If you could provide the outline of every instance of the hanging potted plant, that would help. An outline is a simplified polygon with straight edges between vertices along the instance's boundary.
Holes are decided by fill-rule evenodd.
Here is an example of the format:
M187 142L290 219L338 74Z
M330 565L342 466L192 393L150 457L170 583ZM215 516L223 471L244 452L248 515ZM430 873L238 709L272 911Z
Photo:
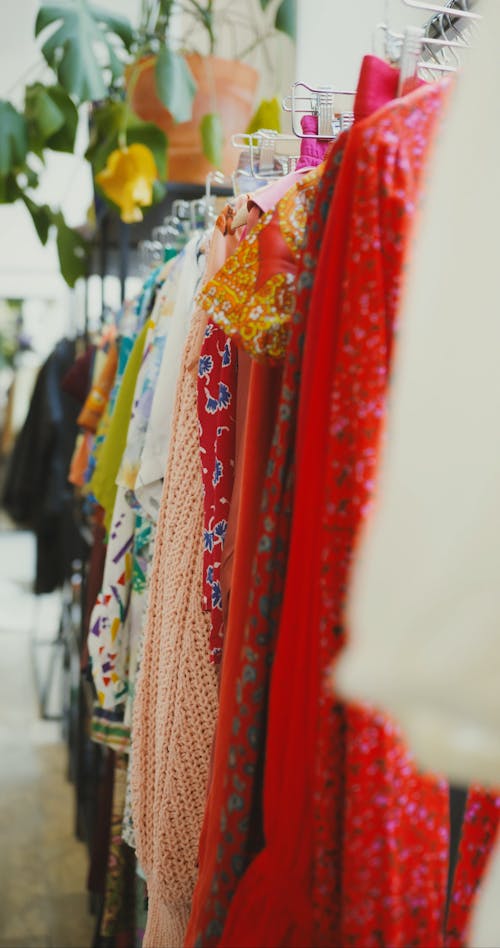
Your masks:
M40 4L35 29L50 76L44 81L33 82L24 89L24 107L0 99L0 203L24 202L42 243L55 231L62 275L71 286L85 273L88 245L81 231L68 228L60 208L37 202L38 185L46 158L52 152L75 153L78 121L84 106L91 109L91 140L86 154L98 189L127 222L139 221L145 209L163 197L168 180L205 182L207 172L215 167L229 170L235 162L230 143L232 132L244 130L252 111L258 74L245 60L265 51L264 58L272 75L275 65L266 45L284 34L293 35L295 0L142 0L139 29L134 29L127 18L96 7L87 0L56 0ZM228 33L241 44L230 59L216 55L220 43L227 50Z
M134 31L123 17L115 17L93 6L86 0L60 0L56 3L42 3L37 21L36 32L47 37L42 48L45 56L69 94L100 100L95 112L95 132L88 156L95 171L102 171L103 154L111 152L117 141L150 145L142 136L154 137L154 145L159 146L159 139L152 134L151 127L164 131L168 144L167 180L204 183L208 172L215 168L229 173L235 163L230 139L234 132L245 130L253 112L259 73L247 60L257 48L265 46L273 36L291 33L295 0L230 0L223 5L215 0L142 0L139 28ZM230 59L216 54L219 47L232 49ZM102 63L106 69L107 95L103 89L103 70ZM99 65L95 54L100 46ZM125 76L124 95L122 70Z
M128 95L133 110L141 118L162 128L167 136L169 145L169 180L202 183L214 167L229 173L234 162L230 144L232 134L245 129L251 116L259 77L255 68L242 60L238 55L230 59L215 55L216 35L220 35L213 0L183 0L179 3L169 0L143 0L139 50L136 60L126 71ZM177 24L184 21L189 33L197 29L199 49L183 43L176 49L172 42L172 22L175 16ZM225 9L225 23L227 28L230 10Z

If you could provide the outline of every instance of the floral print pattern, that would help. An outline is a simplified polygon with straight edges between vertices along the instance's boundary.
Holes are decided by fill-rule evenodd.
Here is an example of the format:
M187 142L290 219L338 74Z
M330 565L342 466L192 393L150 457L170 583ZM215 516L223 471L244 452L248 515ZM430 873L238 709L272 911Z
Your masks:
M448 827L448 791L445 782L419 774L392 721L367 709L341 706L329 692L327 672L345 637L342 611L356 531L369 510L397 309L400 296L409 222L413 219L420 175L445 92L437 87L418 94L357 129L340 191L333 205L343 229L322 256L323 277L310 304L310 291L322 236L328 201L318 200L301 263L297 304L287 353L279 413L263 499L249 613L241 655L241 674L236 681L222 790L211 789L212 819L220 821L213 859L202 851L199 882L186 944L209 945L293 944L391 946L444 945ZM307 362L303 367L297 449L304 461L296 488L301 506L299 523L296 496L292 523L297 532L288 553L292 507L294 433L305 313L310 305L307 328ZM266 742L264 734L270 666L279 618L279 666L275 660ZM331 187L343 145L338 143L329 161L322 188ZM340 290L331 269L329 255L341 251L343 280ZM264 825L258 811L265 760ZM469 875L477 881L480 859L472 863L468 845ZM482 833L481 853L490 845L490 831ZM314 590L314 598L303 596L299 607L300 589ZM287 578L285 612L282 604L285 574ZM462 888L468 912L471 893ZM313 539L311 549L303 544L308 532ZM316 393L314 399L303 399L303 390ZM275 885L281 873L287 885Z
M447 922L446 948L465 948L469 942L467 937L470 918L470 910L493 849L497 837L500 819L500 796L475 786L469 792L460 843Z
M182 266L183 256L179 255L169 263L168 270L161 273L163 284L158 287L150 322L150 330L146 339L141 366L138 375L126 447L124 452L118 477L118 483L122 483L130 491L129 500L134 505L133 493L139 469L157 383L168 336L168 332L175 305L176 294Z
M208 281L199 296L200 304L213 322L238 343L256 359L267 362L278 362L283 359L287 343L290 321L294 308L294 289L297 267L307 210L307 190L300 181L300 186L291 188L272 210L264 214L246 238L229 258L213 279ZM313 182L317 174L316 170L311 173ZM303 175L306 184L311 175Z
M97 598L90 620L88 642L89 654L92 664L92 673L99 703L105 709L112 710L125 701L128 688L128 650L126 646L124 627L127 619L133 570L133 556L135 515L126 502L124 488L120 487L117 493L111 531L109 535L102 589Z
M234 478L235 426L236 417L235 398L237 375L237 357L234 345L217 326L210 322L206 328L198 366L198 413L200 437L200 451L204 497L203 563L203 609L211 614L211 625L209 649L210 659L213 663L219 663L222 655L223 633L222 628L223 620L221 582L221 566Z
M252 803L262 791L262 775L265 751L265 721L269 669L275 646L276 627L283 590L287 543L292 501L292 451L306 316L322 234L345 144L344 139L338 143L325 171L321 168L300 180L293 190L303 207L310 210L307 225L307 242L300 259L295 311L292 319L277 416L279 420L274 435L259 523L260 538L249 602L250 614L241 645L241 673L235 682L225 680L223 667L221 686L221 708L226 712L218 724L217 743L224 748L220 767L214 772L205 823L210 823L214 833L210 847L200 851L200 874L193 901L193 908L185 944L200 946L217 945L222 935L225 916L239 881L250 859L261 847L262 831L259 819L251 819Z
M344 641L344 601L357 531L369 511L409 231L420 192L420 178L446 94L446 85L415 93L352 130L326 231L307 329L296 442L295 491L290 549L269 702L265 760L263 850L253 861L251 848L239 849L238 872L251 862L239 883L224 927L223 883L229 875L227 863L218 866L218 880L212 889L214 915L197 943L204 944L216 937L219 945L290 944L403 947L447 944L445 911L448 852L448 787L442 779L420 774L393 721L369 708L341 705L331 693L328 672ZM477 794L469 800L452 902L459 891L462 924L467 917L497 827L491 799ZM248 733L248 713L256 683L253 652L247 647L238 688L238 712L234 719L226 811L222 813L223 853L235 826L241 832L241 792L247 781L242 752ZM264 639L269 601L261 608L266 574L256 570L253 584L255 598L249 621ZM267 546L261 539L256 563L264 567ZM272 519L267 490L263 504ZM259 819L255 806L246 819ZM284 538L274 534L275 550ZM277 482L270 472L268 491ZM275 886L280 873L287 885ZM477 810L471 824L471 805Z

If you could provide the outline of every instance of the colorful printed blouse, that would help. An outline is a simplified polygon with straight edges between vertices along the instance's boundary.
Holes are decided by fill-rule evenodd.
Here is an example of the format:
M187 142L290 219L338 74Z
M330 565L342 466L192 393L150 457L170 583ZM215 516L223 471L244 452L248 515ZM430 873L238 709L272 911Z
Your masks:
M206 284L199 296L200 304L213 322L247 351L254 359L274 363L283 359L286 349L290 321L294 308L298 256L301 248L311 190L316 186L322 171L320 167L302 176L289 190L272 211L265 214L213 279Z
M78 418L78 425L91 432L95 433L108 403L115 379L118 366L118 352L116 341L112 340L106 353L101 356L104 362L94 381Z
M90 620L88 646L93 678L100 706L111 711L125 701L127 693L128 665L128 653L124 628L127 617L132 577L135 515L126 501L124 487L118 488L108 540L102 589L97 598Z
M93 678L100 708L112 711L124 703L128 695L130 674L136 671L130 667L130 638L134 631L131 627L129 608L131 594L134 589L141 595L145 590L152 527L131 505L123 471L129 456L141 448L145 428L149 381L154 382L167 332L159 336L154 318L147 320L135 341L118 383L112 417L98 468L91 484L99 501L107 499L108 507L114 496L112 515L109 519L109 532L102 588L91 615L88 642ZM148 290L146 308L143 294L137 307L138 320L154 301L153 287L158 287L157 275ZM113 457L110 468L104 463L107 456ZM119 472L114 480L111 475L110 469ZM159 350L159 359L154 359L153 354ZM154 347L155 338L161 341ZM121 442L125 447L120 451Z
M293 291L305 215L321 172L317 169L308 175L294 176L294 184L279 201L275 209L266 213L198 295L200 304L210 317L205 333L198 369L198 413L200 429L200 445L204 491L204 591L203 608L211 614L210 661L217 663L221 661L223 641L223 607L221 587L221 569L234 477L237 365L237 351L234 340L265 361L273 361L282 356L288 332L288 322L294 299ZM216 224L223 232L224 220L222 216Z
M157 383L167 340L170 322L174 311L177 287L182 266L182 257L175 257L160 274L164 282L158 290L150 321L150 329L146 338L142 360L137 379L126 445L116 481L132 493L135 489L136 482ZM130 497L131 503L135 505L134 497Z
M104 449L122 382L132 350L138 334L145 325L153 306L158 285L158 279L161 272L158 268L150 274L145 282L141 292L134 304L126 303L119 320L118 362L113 386L98 426L85 478L87 486L87 493L91 501L97 502L92 483L100 464L101 454ZM98 474L98 482L102 476ZM122 447L119 455L121 459Z
M124 395L131 406L121 461L115 462L118 472L116 479L116 497L111 520L102 589L95 603L90 622L89 651L92 661L92 672L100 706L105 710L116 710L130 698L136 675L148 572L151 562L155 526L144 513L135 495L136 479L140 464L153 401L169 331L183 259L180 255L155 277L156 296L147 293L147 307L154 301L152 314L139 334L122 376L114 410L111 431L123 414L120 410ZM144 340L140 364L131 360L136 347L140 345L141 336ZM144 309L144 300L138 307Z
M165 346L149 408L149 415L138 470L134 467L135 486L134 493L144 513L156 524L169 447L172 416L174 409L176 389L182 355L190 324L194 301L205 267L205 256L201 251L204 233L194 235L178 256L169 275L168 282L174 281L169 299L165 298L166 316L168 324L168 342Z

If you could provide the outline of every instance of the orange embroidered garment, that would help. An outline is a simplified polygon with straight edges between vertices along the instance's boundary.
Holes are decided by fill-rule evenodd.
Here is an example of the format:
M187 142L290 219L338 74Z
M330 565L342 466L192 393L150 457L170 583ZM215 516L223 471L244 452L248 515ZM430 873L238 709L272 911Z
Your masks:
M211 281L207 283L200 295L200 305L214 322L229 336L234 339L255 359L273 363L280 362L284 357L288 336L288 327L294 308L294 291L299 253L303 239L311 191L315 189L324 167L320 165L293 185L272 211L267 212Z

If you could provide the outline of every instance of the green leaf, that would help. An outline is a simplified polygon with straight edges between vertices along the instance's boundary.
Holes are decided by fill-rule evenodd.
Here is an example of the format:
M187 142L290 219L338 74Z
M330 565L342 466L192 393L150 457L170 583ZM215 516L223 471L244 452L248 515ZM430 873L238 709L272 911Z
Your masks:
M129 49L134 40L134 33L128 20L124 17L114 15L91 5L87 0L58 0L58 2L42 4L36 19L35 36L46 35L41 50L47 62L56 73L61 84L67 93L81 102L103 99L108 91L103 69L108 67L114 80L122 75L124 69L116 52L117 47Z
M9 174L7 175L0 175L0 204L11 204L18 200L23 195L14 174Z
M192 115L192 107L196 89L196 83L188 66L183 56L163 45L156 59L155 72L157 94L176 122L184 122L189 121Z
M249 124L246 129L246 134L252 134L262 129L273 130L277 132L281 132L281 105L276 97L269 100L264 99L260 103Z
M90 142L85 156L92 166L95 175L105 167L109 154L118 147L118 140L120 131L125 129L127 118L127 104L123 102L110 101L101 106L94 108L91 114L91 127Z
M62 127L64 123L64 116L61 110L53 100L46 86L41 83L36 83L27 87L25 93L25 114L31 139L42 144Z
M48 205L38 205L24 194L23 200L31 216L40 241L44 245L47 243L50 227L54 219L52 211Z
M46 140L46 147L55 151L73 153L74 151L79 119L78 111L71 99L61 87L55 86L48 89L53 102L59 109L63 115L64 121L62 126Z
M216 113L207 113L202 119L200 124L203 152L208 161L217 168L220 168L222 161L222 152L224 141L224 135L222 123L220 116Z
M293 40L295 40L297 35L297 5L296 0L283 0L276 17L276 28L287 35Z
M282 0L276 15L274 25L277 29L286 34L295 41L297 33L297 0ZM266 10L271 0L259 0L263 10Z
M34 189L38 187L39 183L39 176L38 172L34 169L26 162L18 174L18 184L19 182L19 174L25 175L26 181L25 188Z
M27 155L28 147L27 125L24 117L9 102L0 100L0 175L5 176L11 172L15 167L23 163Z
M68 227L61 212L54 215L53 220L57 228L57 244L61 273L63 277L70 287L74 287L77 280L86 275L89 244L78 232Z
M74 104L65 91L59 86L46 86L41 83L36 83L27 87L25 97L25 115L27 122L30 148L37 154L45 148L73 153L78 123L78 112Z
M165 199L167 192L167 187L165 183L157 180L153 184L153 196L152 205L159 203Z

